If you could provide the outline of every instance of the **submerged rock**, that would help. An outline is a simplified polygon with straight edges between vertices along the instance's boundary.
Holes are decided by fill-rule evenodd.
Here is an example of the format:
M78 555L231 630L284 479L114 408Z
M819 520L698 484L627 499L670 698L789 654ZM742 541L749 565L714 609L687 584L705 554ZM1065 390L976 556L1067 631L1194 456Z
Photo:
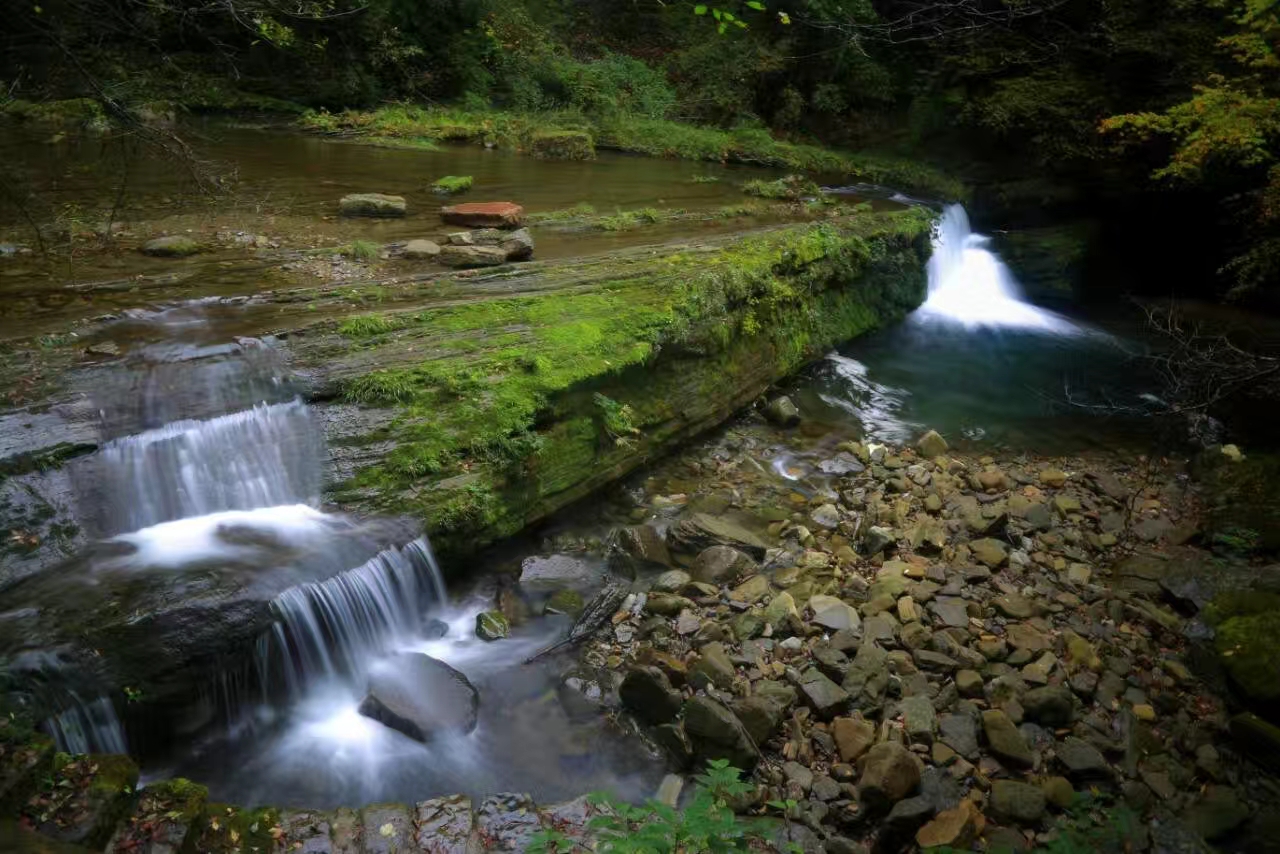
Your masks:
M146 242L141 248L142 253L150 256L174 258L187 257L198 253L201 249L200 244L193 238L181 235L170 235L156 238Z
M359 708L360 713L393 728L418 741L427 742L440 735L451 733L467 734L476 727L479 702L478 692L463 674L443 662L421 653L399 653L374 669L369 678L369 691Z
M344 196L340 201L339 206L340 213L344 216L389 217L404 217L406 212L406 202L404 197L377 193L362 193Z
M422 239L416 239L408 242L401 253L404 258L412 260L432 260L441 254L441 247L433 241Z

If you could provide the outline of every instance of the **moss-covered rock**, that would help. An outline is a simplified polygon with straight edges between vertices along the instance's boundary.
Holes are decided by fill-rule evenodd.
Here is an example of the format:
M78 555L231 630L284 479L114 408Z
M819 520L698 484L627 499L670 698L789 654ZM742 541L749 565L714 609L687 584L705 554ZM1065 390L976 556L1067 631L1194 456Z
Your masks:
M204 810L207 799L207 788L182 778L176 778L147 786L140 795L131 816L118 828L107 848L108 854L127 854L134 851L175 851L195 850L193 844L203 830Z
M534 156L546 159L587 160L595 158L595 145L591 134L583 130L547 130L535 132L529 142L530 151Z
M59 753L55 758L52 773L43 779L39 788L23 805L21 813L25 820L41 834L57 841L81 845L94 850L102 850L132 805L139 772L130 757L114 754L74 756Z
M205 805L199 835L191 850L205 854L268 854L280 847L276 842L284 836L279 810L270 807L251 809L219 803Z
M1217 627L1216 646L1219 658L1231 677L1233 682L1251 702L1270 705L1280 699L1280 658L1275 654L1280 645L1280 609L1246 616L1238 616L1228 619Z
M384 450L334 490L332 498L359 511L411 513L423 521L445 555L469 550L513 532L620 476L669 446L714 426L832 346L904 315L923 300L931 216L923 210L895 214L866 214L756 232L743 237L638 250L613 257L538 264L467 280L469 288L520 294L382 313L375 323L342 322L339 337L312 332L290 338L296 365L314 366L325 392L363 406L377 417L340 441L377 443Z

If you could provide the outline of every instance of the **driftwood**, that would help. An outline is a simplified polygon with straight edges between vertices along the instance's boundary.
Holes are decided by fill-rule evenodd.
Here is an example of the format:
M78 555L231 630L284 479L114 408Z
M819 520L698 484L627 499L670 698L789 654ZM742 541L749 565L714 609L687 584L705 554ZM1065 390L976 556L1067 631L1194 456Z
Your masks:
M526 659L524 663L529 664L561 649L580 643L609 621L616 612L629 592L629 585L617 582L610 582L594 596L574 623L565 638Z

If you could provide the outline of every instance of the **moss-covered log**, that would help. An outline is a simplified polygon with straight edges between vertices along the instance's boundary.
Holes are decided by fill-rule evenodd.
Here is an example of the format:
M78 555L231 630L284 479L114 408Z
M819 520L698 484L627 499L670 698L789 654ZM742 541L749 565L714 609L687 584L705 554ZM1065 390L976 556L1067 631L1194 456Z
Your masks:
M659 247L623 255L475 276L466 280L471 299L398 306L391 311L321 324L291 337L294 360L318 377L317 397L362 408L361 418L332 418L338 455L350 461L331 494L336 503L365 512L410 514L422 520L443 551L457 553L514 532L723 419L784 377L833 346L902 316L924 298L930 215L916 210L779 228L712 243ZM439 293L458 283L438 282Z

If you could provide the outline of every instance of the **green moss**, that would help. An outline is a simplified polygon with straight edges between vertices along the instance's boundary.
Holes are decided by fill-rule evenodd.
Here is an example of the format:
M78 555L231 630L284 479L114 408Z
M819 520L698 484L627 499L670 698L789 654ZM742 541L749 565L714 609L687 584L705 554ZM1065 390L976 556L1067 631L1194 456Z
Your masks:
M341 334L351 338L368 338L388 333L399 327L398 322L384 315L363 315L348 319L339 325L338 330Z
M754 179L743 183L743 193L768 199L797 201L807 197L823 197L821 187L811 180L799 175L789 175L785 177L773 180Z
M203 826L192 850L205 854L263 854L276 850L275 840L283 831L279 824L280 816L278 810L271 808L249 809L222 804L209 804L205 806Z
M529 142L529 149L533 155L545 159L587 160L595 158L595 144L591 134L582 130L540 130L533 133Z
M473 176L443 176L432 184L432 188L435 192L448 195L459 194L468 190L473 186Z
M590 203L581 202L570 208L527 214L526 221L531 224L550 223L562 223L594 216L596 212L594 207Z
M625 231L660 222L664 219L664 214L653 208L647 208L642 210L628 211L619 210L615 215L601 217L594 221L593 227L599 230L612 232ZM674 213L682 215L683 211L679 211Z
M1275 651L1280 644L1280 611L1268 611L1247 616L1239 616L1228 619L1217 628L1215 644L1220 659L1234 681L1249 698L1255 701L1272 702L1280 699L1280 658L1276 658Z
M694 126L664 119L612 114L589 120L577 113L513 113L396 105L369 112L308 113L300 120L303 128L326 133L356 134L373 139L419 139L487 144L519 150L533 150L535 138L572 132L589 135L597 147L661 157L718 162L739 162L837 176L841 179L867 181L936 195L947 200L965 197L964 185L922 162L843 152L778 140L762 129L727 130Z
M821 354L822 350L916 306L924 294L922 264L932 220L927 212L911 211L778 229L728 243L714 250L687 250L605 264L591 287L447 305L394 316L390 332L384 314L347 320L343 327L378 330L376 347L391 346L423 354L419 360L358 375L345 382L344 395L354 403L395 408L395 419L378 440L392 440L396 447L380 463L361 470L337 495L376 496L373 509L414 512L446 549L513 532L566 494L636 463L636 454L686 429L681 410L704 409L720 418L747 402L733 395L751 393ZM699 398L675 406L670 402L694 382L706 383Z

